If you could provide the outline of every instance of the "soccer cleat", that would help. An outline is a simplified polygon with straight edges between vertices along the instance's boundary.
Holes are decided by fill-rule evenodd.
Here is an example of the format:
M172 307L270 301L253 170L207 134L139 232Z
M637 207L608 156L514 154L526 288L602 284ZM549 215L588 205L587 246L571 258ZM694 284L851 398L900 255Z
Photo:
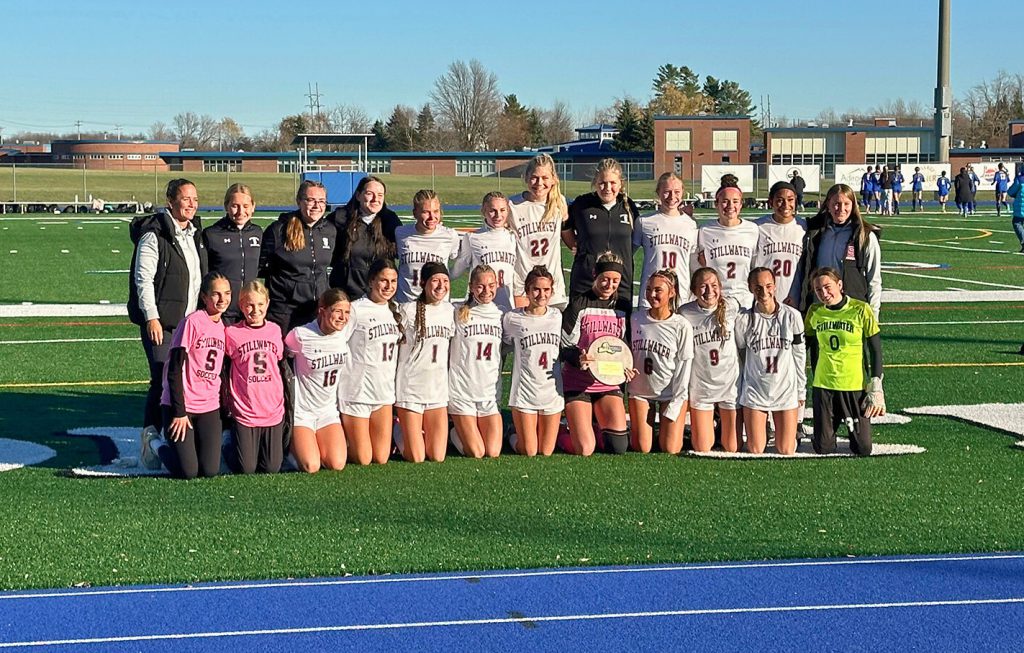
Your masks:
M150 470L158 470L162 467L162 463L156 450L153 446L153 440L160 440L160 433L152 426L147 426L143 430L140 436L141 444L141 450L139 459L143 467Z

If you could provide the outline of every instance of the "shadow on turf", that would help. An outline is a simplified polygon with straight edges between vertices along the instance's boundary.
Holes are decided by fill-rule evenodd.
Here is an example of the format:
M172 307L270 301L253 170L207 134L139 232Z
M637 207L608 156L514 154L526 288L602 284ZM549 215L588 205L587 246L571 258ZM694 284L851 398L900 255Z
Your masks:
M42 392L2 391L0 395L0 404L9 408L0 412L0 437L31 441L50 447L58 453L55 457L34 467L64 471L75 466L102 464L111 460L118 454L115 446L106 438L71 437L66 434L67 428L124 423L131 424L138 422L144 396L142 392L130 392L115 394L76 391Z

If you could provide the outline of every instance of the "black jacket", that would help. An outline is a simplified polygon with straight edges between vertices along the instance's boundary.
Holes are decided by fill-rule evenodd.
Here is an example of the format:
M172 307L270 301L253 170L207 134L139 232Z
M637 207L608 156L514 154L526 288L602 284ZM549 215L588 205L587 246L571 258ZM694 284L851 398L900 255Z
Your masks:
M316 314L317 302L321 294L328 289L328 272L336 244L337 231L334 223L325 216L311 226L302 223L305 247L293 252L285 249L285 236L287 223L298 211L284 213L264 231L260 254L259 274L265 278L270 298L268 318L280 325L284 334L295 326L311 321Z
M378 259L373 242L373 223L365 224L358 215L349 215L345 207L340 207L327 217L335 223L337 230L337 240L330 278L330 286L344 290L352 301L369 294L369 268ZM390 258L395 259L395 231L402 223L396 213L384 206L374 219L380 222L382 235L390 244ZM349 244L348 230L349 220L357 220L356 238ZM350 250L346 259L346 249Z
M130 320L140 326L145 325L147 320L140 304L134 273L138 255L138 242L144 233L155 232L158 239L158 263L154 280L155 296L161 324L166 330L174 330L185 315L198 307L188 296L189 272L184 255L174 236L175 230L171 215L162 211L155 214L136 217L130 225L129 232L134 248L129 275L129 295L127 306ZM200 262L201 275L205 275L207 270L207 259L201 238L201 218L197 215L191 220L195 230L194 239Z
M815 296L810 278L817 266L817 250L826 227L830 218L819 214L808 220L807 229L803 241L803 251L798 264L802 271L802 284L799 309L804 316L815 300ZM866 273L867 264L863 248L857 238L853 237L850 242L853 248L853 259L848 258L843 261L842 269L838 270L842 278L844 294L866 302L869 286ZM876 238L880 237L881 229L876 225L871 224L868 228L870 232L875 234Z
M577 197L568 208L568 218L562 230L570 229L574 232L576 240L576 253L571 270L569 293L570 298L584 293L591 289L594 277L594 267L600 254L610 250L625 262L626 274L619 285L618 296L632 302L633 272L632 227L639 214L634 202L623 194L619 195L615 205L610 209L605 209L596 193L588 193Z
M238 307L238 303L241 285L258 278L260 251L263 235L263 229L250 220L241 229L228 217L226 216L202 231L202 240L207 252L209 271L222 274L230 280L232 294L230 306L223 316L229 325L238 322L242 317Z

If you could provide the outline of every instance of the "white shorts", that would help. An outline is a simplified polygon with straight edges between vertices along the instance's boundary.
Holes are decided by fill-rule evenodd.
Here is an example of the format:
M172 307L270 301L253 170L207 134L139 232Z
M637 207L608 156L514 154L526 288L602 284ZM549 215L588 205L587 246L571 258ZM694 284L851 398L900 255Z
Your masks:
M341 424L340 416L338 412L332 410L331 412L322 412L314 414L310 413L300 413L296 412L293 419L293 427L300 427L307 428L315 432L333 424Z
M474 417L484 417L500 413L496 400L493 398L481 401L473 401L450 398L448 404L448 411L449 415L467 416Z
M372 413L381 408L383 405L359 403L355 402L348 402L340 401L340 412L345 415L352 417L367 419L371 417Z
M447 402L435 403L428 403L408 402L400 401L395 404L395 408L400 408L421 414L427 411L442 408L447 408L448 404Z
M694 410L709 411L713 411L716 405L722 409L731 410L735 410L737 406L737 402L734 398L733 400L721 401L706 403L698 402L691 400L689 407Z
M776 405L768 406L756 406L741 402L742 407L763 412L780 412L797 409L799 405L798 401L794 401L790 402L780 402Z
M546 416L560 414L564 409L564 400L560 395L557 402L553 401L550 405L542 408L511 406L509 407L521 413L530 414L538 414Z

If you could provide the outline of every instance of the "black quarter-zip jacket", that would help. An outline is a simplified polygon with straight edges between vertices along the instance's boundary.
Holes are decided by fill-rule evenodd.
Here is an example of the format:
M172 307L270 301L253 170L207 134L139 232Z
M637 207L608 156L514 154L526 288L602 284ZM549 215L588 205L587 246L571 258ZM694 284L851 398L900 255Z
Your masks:
M203 230L202 239L207 251L209 271L223 274L230 282L232 294L230 306L223 316L227 324L237 323L242 317L238 307L239 294L242 286L258 277L260 253L263 236L263 229L250 220L240 228L226 215L217 222Z

